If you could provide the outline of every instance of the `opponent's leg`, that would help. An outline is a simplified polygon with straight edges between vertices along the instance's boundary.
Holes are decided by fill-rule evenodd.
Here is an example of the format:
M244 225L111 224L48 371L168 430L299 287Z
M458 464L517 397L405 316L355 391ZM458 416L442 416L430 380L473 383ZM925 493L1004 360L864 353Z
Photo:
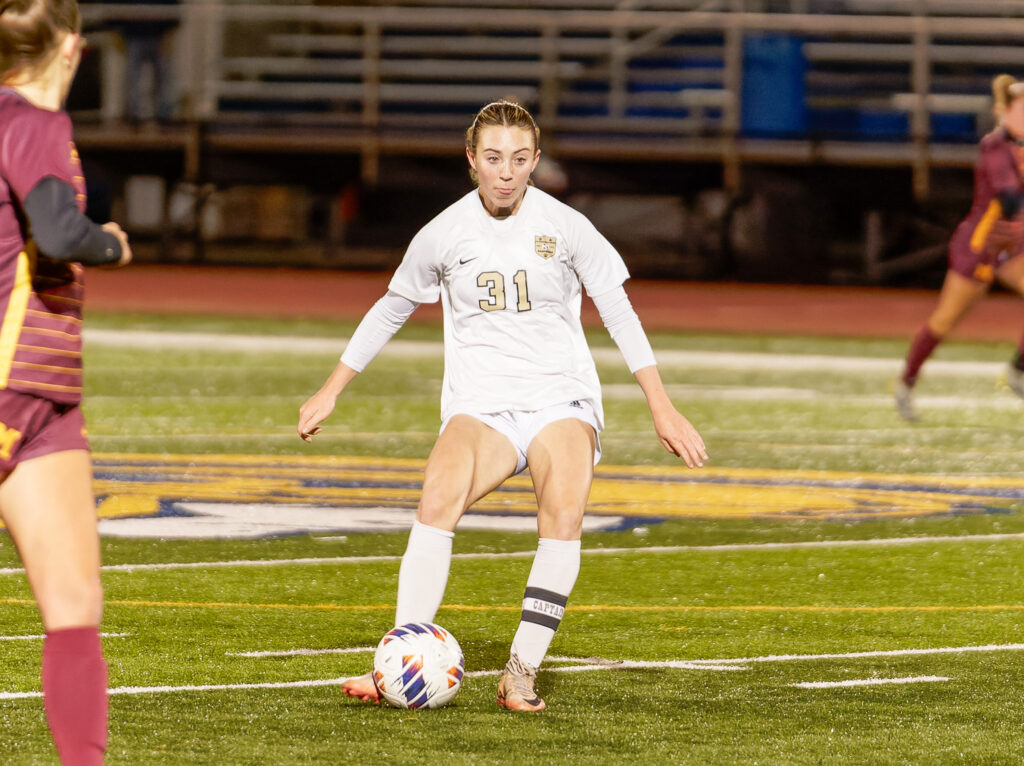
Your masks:
M1008 287L1024 298L1024 254L1020 254L1002 265L997 272L998 278ZM1024 334L1022 334L1018 342L1017 348L1009 364L1006 375L1007 382L1012 391L1020 397L1024 399Z
M898 413L904 420L913 421L918 417L913 405L911 392L916 382L921 368L945 336L949 333L988 290L988 284L969 279L953 271L948 271L939 296L938 304L926 322L914 336L907 354L903 372L895 386L895 402Z
M43 647L42 678L45 712L63 766L94 766L102 763L107 741L107 668L102 652L98 627L102 611L102 593L99 574L100 556L95 506L91 486L91 461L88 453L80 449L55 453L21 462L0 485L0 513L18 550L41 613L46 634Z

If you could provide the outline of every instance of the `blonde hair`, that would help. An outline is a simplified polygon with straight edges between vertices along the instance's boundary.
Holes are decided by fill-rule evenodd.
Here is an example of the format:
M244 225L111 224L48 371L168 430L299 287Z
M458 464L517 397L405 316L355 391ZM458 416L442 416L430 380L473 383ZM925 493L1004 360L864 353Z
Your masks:
M0 0L0 80L7 82L14 76L45 64L55 52L55 47L62 33L78 34L81 29L81 17L77 0Z
M993 106L993 113L997 120L1002 118L1012 101L1024 95L1024 82L1020 82L1013 76L1009 74L1000 74L993 79L992 84Z
M539 148L540 134L539 128L528 110L511 98L503 98L488 104L479 111L467 131L465 139L466 149L475 156L480 134L484 128L493 126L504 127L517 127L532 133L534 141L534 151ZM473 184L479 184L477 172L471 167L469 171Z

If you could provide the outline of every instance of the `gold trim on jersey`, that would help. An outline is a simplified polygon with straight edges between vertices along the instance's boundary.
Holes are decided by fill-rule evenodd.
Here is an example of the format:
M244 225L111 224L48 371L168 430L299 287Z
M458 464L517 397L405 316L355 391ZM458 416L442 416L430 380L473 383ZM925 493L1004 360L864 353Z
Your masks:
M35 265L36 251L34 243L30 241L18 255L15 278L8 300L7 307L0 330L0 388L6 388L8 384L13 360L23 325L32 289L32 274Z
M543 235L535 235L535 253L546 260L555 255L557 246L557 238Z
M81 319L73 316L51 312L41 311L33 309L28 309L26 314L38 317L52 318L59 321L66 321L77 325L81 325L82 321Z
M48 303L60 302L74 306L81 306L83 302L81 299L64 296L41 290L39 291L41 299Z
M75 358L81 358L82 354L81 351L55 348L44 347L26 344L17 344L17 350L40 353L58 356L63 356Z
M82 391L82 386L73 386L44 383L36 381L26 380L11 377L9 382L17 383L20 388L33 388L51 392L73 393L80 394Z
M28 326L23 328L23 332L26 334L32 333L49 337L59 337L69 339L76 339L80 337L77 333L69 333L62 331L38 327Z
M79 376L81 373L81 367L77 364L70 366L48 365L29 362L22 362L16 360L12 362L12 369L28 370L32 370L57 373L58 374Z
M970 241L971 250L976 253L982 252L991 229L1002 213L1002 208L999 202L993 199L973 231Z

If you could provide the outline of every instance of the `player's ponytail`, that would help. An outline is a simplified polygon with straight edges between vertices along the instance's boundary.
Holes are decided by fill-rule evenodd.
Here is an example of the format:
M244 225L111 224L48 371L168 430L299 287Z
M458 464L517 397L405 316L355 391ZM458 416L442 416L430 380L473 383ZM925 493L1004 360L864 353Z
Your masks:
M1000 74L993 79L992 83L993 105L993 113L997 120L1001 119L1005 113L1011 101L1020 96L1024 96L1024 82L1019 82L1011 74Z
M44 65L55 52L55 47L62 32L79 33L81 28L81 18L77 0L0 0L0 81L7 82L27 71Z

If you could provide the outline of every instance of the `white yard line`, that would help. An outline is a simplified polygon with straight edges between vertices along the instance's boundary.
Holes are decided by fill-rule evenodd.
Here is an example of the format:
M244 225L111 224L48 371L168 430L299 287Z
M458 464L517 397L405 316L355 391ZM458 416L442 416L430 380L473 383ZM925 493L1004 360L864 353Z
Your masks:
M340 354L348 342L347 337L327 338L288 336L257 336L225 333L171 332L86 328L84 334L85 342L96 345L160 350L164 349L317 354ZM656 354L660 365L677 367L748 370L778 370L790 372L848 372L896 374L899 370L903 359L892 358L839 356L812 354L783 354L760 352L731 352L672 350L659 350ZM998 374L1006 365L1002 362L929 360L928 375L982 376ZM414 341L392 340L385 347L381 354L395 356L441 357L442 343L435 341ZM622 356L616 347L592 347L594 360L603 363L622 363Z
M995 533L978 535L931 536L842 540L679 546L658 546L631 548L598 548L582 549L582 555L651 554L753 550L785 550L807 548L834 548L868 546L897 546L970 542L986 542L1024 540L1024 533ZM320 565L400 561L401 555L374 556L318 557L260 560L238 560L104 565L101 569L106 572L130 572L152 570L174 570L187 569L265 567L289 565ZM500 553L473 553L453 554L453 559L486 559L496 560L534 557L535 550ZM24 573L21 567L0 568L0 576Z
M544 672L578 672L637 669L741 670L744 663L802 660L832 659L1003 651L1024 651L1024 644L956 647L807 655L772 655L761 657L725 659L721 660L611 661L592 658L548 657L549 661L582 662L587 664L546 667ZM300 688L334 686L341 685L352 676L339 678L243 684L222 684L142 687L134 686L109 688L108 694L136 695L141 694L209 691ZM0 701L43 697L40 691L24 692L0 692ZM466 672L466 677L482 677L499 675L502 671L498 669ZM899 679L876 679L876 683L911 682ZM917 677L917 680L949 680L943 677ZM843 685L865 685L862 681Z
M949 681L950 677L938 676L912 676L914 677L888 678L854 679L830 682L800 682L788 684L793 687L811 689L823 689L895 684L905 684Z
M38 634L36 635L3 636L0 636L0 641L38 640L46 639L44 634ZM126 637L130 635L129 633L100 633L101 638L113 638Z
M892 395L876 394L857 395L851 394L838 394L811 388L728 386L712 386L669 384L664 387L670 397L695 401L772 402L800 402L833 406L839 404L845 407L857 406L874 408L891 407L893 403ZM915 396L914 403L921 407L931 409L1019 410L1020 400L1008 390L990 398L981 398L976 395L933 395ZM642 390L634 384L602 384L602 393L605 399L626 400L639 400L645 398Z
M253 658L304 656L314 656L334 654L349 654L374 652L376 647L350 647L346 648L311 649L303 648L290 650L239 652L227 652L225 656Z
M136 686L107 688L108 695L116 695L120 694L129 695L203 691L297 688L333 686L341 685L350 678L346 677L327 679L316 679L287 682L273 682L242 684L224 684L140 687ZM12 692L0 693L0 700L11 700L43 697L42 692Z
M884 657L922 656L931 655L1010 651L1024 651L1024 643L996 645L982 645L955 647L885 650L841 653L774 655L752 657L702 660L698 659L689 661L692 665L700 666L705 664L714 665L743 665L755 663L763 663L843 659L854 659Z

